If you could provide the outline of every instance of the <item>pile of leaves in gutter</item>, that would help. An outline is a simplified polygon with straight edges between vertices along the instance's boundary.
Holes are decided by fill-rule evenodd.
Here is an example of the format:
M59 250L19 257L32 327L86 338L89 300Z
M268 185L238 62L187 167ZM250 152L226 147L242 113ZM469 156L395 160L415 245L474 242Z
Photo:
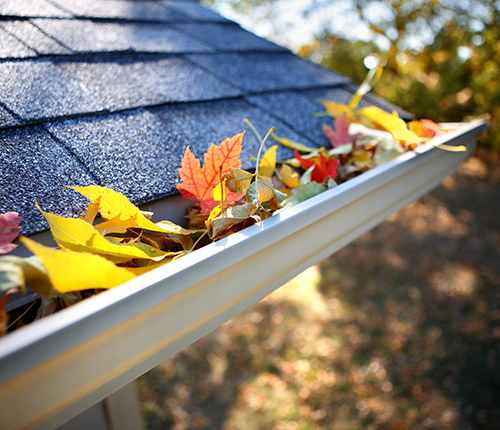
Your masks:
M226 139L218 146L212 144L204 156L203 168L188 147L185 152L179 172L182 183L176 187L185 198L195 201L187 217L189 221L185 228L168 221L153 222L150 213L143 212L120 193L100 186L69 187L90 199L85 216L77 219L61 217L39 209L46 219L59 248L47 247L24 236L18 240L35 255L29 258L7 255L0 257L0 292L4 293L0 303L0 336L31 321L44 317L102 291L116 286L189 253L200 247L223 238L296 205L393 158L444 131L430 120L411 121L408 125L394 113L388 113L374 106L357 109L358 102L370 88L380 69L374 69L347 106L330 101L323 101L326 111L321 115L333 117L335 129L324 123L324 131L331 144L329 148L313 148L276 135L272 127L263 139L249 121L245 120L260 141L254 173L241 169L240 156L244 132ZM11 242L19 236L19 215L15 212L0 214L0 254L7 254L17 246ZM30 304L8 313L7 304L12 295L19 292L24 294L27 286L39 297ZM276 161L277 144L266 149L266 142L270 136L277 142L294 150L294 159ZM449 150L464 150L463 147L445 147Z

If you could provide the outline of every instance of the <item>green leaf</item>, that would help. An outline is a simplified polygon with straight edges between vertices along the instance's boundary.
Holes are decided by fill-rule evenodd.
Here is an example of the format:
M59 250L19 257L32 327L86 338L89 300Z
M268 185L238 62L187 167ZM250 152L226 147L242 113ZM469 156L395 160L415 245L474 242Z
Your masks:
M295 191L284 203L283 207L275 212L275 214L280 213L285 210L290 208L309 199L318 195L327 190L327 187L323 185L313 181L304 184L300 184L294 191Z

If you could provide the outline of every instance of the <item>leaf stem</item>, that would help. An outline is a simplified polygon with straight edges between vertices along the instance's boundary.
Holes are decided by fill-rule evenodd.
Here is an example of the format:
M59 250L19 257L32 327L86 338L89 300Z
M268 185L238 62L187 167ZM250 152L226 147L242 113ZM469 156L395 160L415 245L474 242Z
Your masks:
M194 250L203 237L207 235L208 234L208 230L205 230L196 241L193 245L189 251L190 252L194 251Z
M265 142L271 134L275 129L275 127L271 127L268 131L264 138L261 142L257 156L256 163L255 181L256 187L257 198L258 206L261 206L260 197L260 192L259 194L260 189L259 182L259 171L260 159L262 151L263 147L264 149Z
M262 144L263 140L261 136L253 124L246 118L243 119L243 120L251 129L257 138L260 144Z
M36 301L34 300L28 308L17 318L10 324L8 325L7 329L8 329L18 322L22 317L24 317L31 308L35 305Z

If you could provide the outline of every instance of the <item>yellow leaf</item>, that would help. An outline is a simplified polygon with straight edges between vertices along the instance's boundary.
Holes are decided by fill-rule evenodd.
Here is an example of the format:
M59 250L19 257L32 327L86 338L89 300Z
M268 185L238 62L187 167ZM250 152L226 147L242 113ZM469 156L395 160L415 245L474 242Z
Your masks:
M135 278L135 275L126 269L116 266L111 262L101 256L85 253L81 253L46 247L26 237L21 237L21 242L36 255L40 258L47 270L50 279L55 289L62 293L91 289L108 289L116 286Z
M406 124L402 119L379 108L374 106L370 106L358 110L357 113L371 121L383 129L391 133L398 142L409 143L420 143L425 141L426 139L421 138L411 131L408 128Z
M276 191L273 184L271 178L263 177L252 183L247 192L246 197L248 202L258 202L263 203L271 200L274 196ZM258 191L258 196L256 195Z
M158 261L167 256L165 252L142 243L122 244L118 244L112 243L102 236L99 233L93 226L80 219L66 218L41 211L48 222L52 233L57 243L64 248L79 252L86 252L103 255L115 262L121 262L130 260L135 258L150 259Z
M83 220L90 224L93 224L98 213L100 209L101 200L101 196L99 196L99 197L90 203L88 204L87 211L84 217L83 216Z
M220 215L222 210L220 206L221 205L218 205L212 210L209 216L205 222L205 224L207 227L208 228L211 221L212 220Z
M301 152L306 152L306 153L318 151L318 148L313 148L295 141L277 136L273 131L271 135L276 141L284 146L289 148L292 149L296 149Z
M260 161L258 168L259 168L258 172L260 176L268 177L272 177L273 175L276 164L276 158L277 144L268 149Z
M113 233L126 233L127 229L136 227L136 215L126 220L122 220L119 214L113 218L102 223L95 225L94 228L103 236Z
M231 172L225 175L225 178L227 182L227 186L229 190L239 195L247 191L248 187L249 187L254 176L254 174L241 169L235 168L231 168Z
M221 202L225 202L226 200L226 179L222 179L224 180L216 186L213 190L212 195L213 193L213 200Z
M372 89L380 79L383 71L383 67L379 63L378 57L374 57L377 61L377 65L370 70L362 83L352 98L349 104L349 108L354 109L357 107L362 97Z
M291 169L288 165L284 164L279 171L281 181L288 187L290 188L294 188L298 187L299 183L299 178L297 172Z
M357 122L359 121L354 112L352 108L344 104L337 103L332 101L322 100L322 103L325 107L327 114L335 118L339 117L343 114L345 114L348 121L351 122Z
M436 145L437 149L438 148L452 152L466 152L468 148L462 145L458 146L454 146L442 144Z
M131 203L124 195L120 193L105 187L93 186L85 187L68 187L77 191L90 199L94 202L101 196L100 211L103 218L107 219L111 219L119 215L121 220L127 220L137 214L136 227L153 231L183 234L191 234L192 232L170 222L163 222L161 227L147 219L136 206Z

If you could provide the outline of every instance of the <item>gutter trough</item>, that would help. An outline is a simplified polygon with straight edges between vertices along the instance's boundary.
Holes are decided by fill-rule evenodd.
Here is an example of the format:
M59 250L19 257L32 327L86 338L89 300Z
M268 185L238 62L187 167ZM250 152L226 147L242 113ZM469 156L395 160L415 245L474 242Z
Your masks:
M290 209L128 282L18 330L0 339L0 416L2 429L50 429L61 425L124 386L177 352L260 300L310 266L325 259L411 202L426 194L459 169L460 164L473 154L478 134L486 129L485 121L478 120L462 125L433 141L450 145L466 145L467 152L450 152L435 148L430 144L423 145L363 174Z

